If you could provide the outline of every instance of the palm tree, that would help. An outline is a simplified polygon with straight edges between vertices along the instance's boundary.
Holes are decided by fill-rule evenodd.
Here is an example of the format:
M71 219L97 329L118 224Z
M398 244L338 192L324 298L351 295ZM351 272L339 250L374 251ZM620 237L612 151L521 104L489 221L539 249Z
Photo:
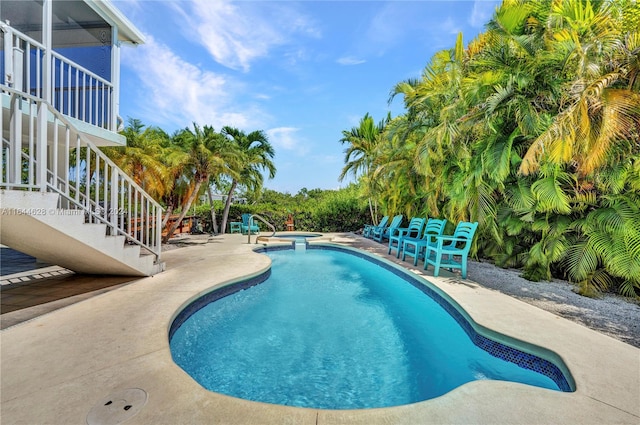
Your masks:
M264 181L263 172L267 172L268 178L275 177L276 170L275 165L272 160L275 154L273 147L270 143L264 131L253 131L248 134L236 128L226 126L222 128L221 134L225 136L238 154L238 161L230 165L230 171L227 175L231 178L231 186L228 192L224 207L221 228L223 234L225 231L232 198L238 185L242 185L254 191L259 191L262 187Z
M165 147L168 143L169 137L164 131L155 127L146 127L140 120L129 118L128 124L122 132L126 139L127 146L121 147L108 147L102 149L113 161L121 169L149 194L157 200L161 199L164 195L172 189L171 180L167 168L163 162L163 158L165 154Z
M171 190L165 193L162 198L162 202L166 209L161 225L164 230L175 209L179 208L182 203L190 183L189 179L184 175L189 158L184 138L185 130L178 130L170 138L169 145L165 150L162 160L168 172L169 178L171 182Z
M343 131L343 136L340 142L348 145L345 151L345 164L339 177L340 181L344 180L347 174L351 173L355 177L362 176L369 204L371 219L374 224L378 223L376 194L378 190L373 174L375 170L373 164L375 150L386 125L390 120L390 115L385 119L382 120L376 125L372 117L367 113L360 121L358 126L353 128L349 131Z
M219 134L215 132L213 128L209 126L205 126L201 129L198 125L194 123L194 129L184 129L177 137L188 155L185 159L183 167L183 176L189 180L188 190L181 206L181 212L179 216L170 226L166 235L163 239L165 243L170 239L188 212L193 202L199 196L201 187L204 183L208 183L212 175L218 175L228 171L227 165L220 152L213 151L209 149L215 146L219 146Z
M559 164L570 164L580 176L586 176L603 166L612 159L610 154L616 151L614 145L636 138L640 123L640 96L636 81L640 66L638 61L640 44L638 31L622 35L620 29L620 24L616 18L620 13L620 6L615 3L577 0L568 0L553 3L547 26L551 49L555 55L565 63L565 72L570 72L571 80L561 102L564 106L555 117L546 130L531 144L519 169L524 175L538 170L541 158Z
M377 193L381 203L408 211L417 210L411 203L424 203L423 211L455 221L467 219L480 220L478 247L501 265L524 267L524 276L536 280L558 275L579 283L585 295L613 287L628 295L640 290L638 255L637 207L640 203L640 45L638 4L634 1L558 0L504 0L484 31L464 49L460 34L453 48L435 53L421 77L396 84L390 96L403 95L406 112L387 126L383 139L367 156L371 179L385 188Z

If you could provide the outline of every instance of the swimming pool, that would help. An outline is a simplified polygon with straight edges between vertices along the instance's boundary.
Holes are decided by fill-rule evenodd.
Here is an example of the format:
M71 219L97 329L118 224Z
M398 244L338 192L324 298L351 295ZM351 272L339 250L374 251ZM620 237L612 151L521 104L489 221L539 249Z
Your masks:
M362 252L326 245L313 245L305 252L270 247L262 250L274 261L270 273L213 292L191 304L176 317L170 332L170 343L174 361L204 387L213 391L250 400L294 406L334 409L353 409L394 406L435 398L467 382L480 379L510 380L555 390L572 391L573 382L565 366L494 341L478 333L470 323L465 313L434 287L386 262L373 259ZM551 352L538 351L558 362Z

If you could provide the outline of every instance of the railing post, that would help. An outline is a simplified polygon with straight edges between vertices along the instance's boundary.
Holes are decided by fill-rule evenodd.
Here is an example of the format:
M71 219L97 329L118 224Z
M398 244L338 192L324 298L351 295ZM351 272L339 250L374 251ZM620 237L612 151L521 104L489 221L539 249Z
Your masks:
M17 95L13 95L11 101L15 104L12 108L10 120L10 128L9 137L10 145L7 170L8 168L8 183L20 184L21 162L21 123L22 115L19 109L14 108L19 108L20 100Z
M80 175L81 153L81 140L79 134L77 134L76 137L75 160L75 200L78 205L80 202L80 186L81 188L80 179Z
M17 184L21 184L22 164L22 118L23 113L22 108L23 99L18 95L14 94L11 99L12 104L12 111L10 131L11 156L9 160L9 164L10 182ZM22 91L22 65L23 53L21 49L15 47L11 49L13 58L13 64L12 77L14 88L18 91Z
M88 214L89 222L94 222L92 215L93 210L91 204L91 180L92 176L91 169L91 150L89 146L86 146L85 153L86 153L85 162L85 204L84 206Z
M155 239L155 244L154 246L158 261L160 260L161 248L162 227L161 229L162 222L162 210L160 207L156 207L156 216Z
M118 39L118 29L115 25L112 30L111 49L111 88L109 91L110 104L109 117L110 117L109 128L111 131L118 132L118 127L117 120L119 112L120 84L120 42Z
M23 66L24 52L19 46L14 46L12 50L13 54L13 88L20 92L24 92Z
M48 106L43 102L38 102L37 121L37 125L36 123L37 133L35 151L37 161L36 164L36 185L39 187L40 191L47 191L47 164L48 160L47 155L47 137Z
M47 103L52 103L53 81L53 76L51 60L52 58L52 23L53 17L52 6L53 0L45 0L43 4L42 31L42 43L44 46L44 55L42 67L42 97Z
M108 223L108 211L110 199L108 196L109 174L109 165L107 161L103 159L104 166L103 167L103 188L102 201L103 205L102 212L102 217L104 221Z
M4 36L4 65L5 69L4 82L7 86L11 87L15 87L13 84L13 71L14 73L13 64L13 32L11 28L8 23L0 23L0 30L5 33Z
M50 169L52 173L52 180L50 184L57 189L58 187L58 180L59 172L61 168L58 161L59 155L58 141L59 119L54 116L53 123L53 129L52 127L53 134L51 150L51 160Z
M37 104L31 100L28 100L28 107L29 111L28 120L28 179L27 184L31 187L35 186L35 141L35 128L37 116Z
M120 206L118 202L118 175L119 171L115 168L111 168L110 200L109 211L107 211L109 219L111 226L110 234L114 236L117 235L118 221L118 215L120 212Z

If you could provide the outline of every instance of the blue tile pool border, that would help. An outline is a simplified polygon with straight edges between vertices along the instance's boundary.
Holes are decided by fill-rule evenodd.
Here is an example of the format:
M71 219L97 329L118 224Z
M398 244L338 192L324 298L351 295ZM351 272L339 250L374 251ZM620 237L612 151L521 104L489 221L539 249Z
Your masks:
M389 271L408 282L431 298L451 316L465 332L474 344L494 357L513 363L523 368L543 374L553 380L560 390L564 392L573 392L574 390L564 374L557 365L550 361L494 340L478 333L457 307L432 288L424 283L424 281L391 264L376 258L367 253L361 251L330 245L311 244L307 243L305 248L316 250L331 250L349 254L365 259ZM176 330L193 314L212 302L265 281L271 274L270 269L254 277L213 290L192 302L178 314L171 325L169 333L169 341L173 336ZM294 249L294 244L277 246L265 246L255 250L255 252L262 253Z
M172 339L175 333L186 320L198 311L206 306L210 303L240 291L259 284L268 279L271 274L271 268L264 272L251 278L227 285L212 291L198 298L185 307L175 318L172 323L169 332L169 340ZM290 250L290 247L285 248Z
M327 245L309 245L308 249L319 249L340 251L348 253L372 262L389 271L408 282L431 298L445 310L463 329L474 344L494 357L508 361L522 367L542 374L553 380L561 391L566 392L574 391L560 369L553 363L537 356L493 340L478 333L456 307L434 290L406 272L388 263L379 260L367 253L353 250L348 250L340 247Z

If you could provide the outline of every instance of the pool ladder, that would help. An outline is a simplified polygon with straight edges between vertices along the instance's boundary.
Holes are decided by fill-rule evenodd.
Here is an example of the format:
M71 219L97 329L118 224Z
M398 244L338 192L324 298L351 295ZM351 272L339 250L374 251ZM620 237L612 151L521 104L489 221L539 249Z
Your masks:
M267 239L272 237L275 235L276 231L275 227L270 223L263 217L257 214L251 214L248 220L249 225L249 229L251 227L252 221L254 217L260 220L272 230L272 234L268 236L257 236L256 239L255 243L257 244L261 238L263 239ZM248 242L250 245L251 241L251 231L249 230L248 233Z

